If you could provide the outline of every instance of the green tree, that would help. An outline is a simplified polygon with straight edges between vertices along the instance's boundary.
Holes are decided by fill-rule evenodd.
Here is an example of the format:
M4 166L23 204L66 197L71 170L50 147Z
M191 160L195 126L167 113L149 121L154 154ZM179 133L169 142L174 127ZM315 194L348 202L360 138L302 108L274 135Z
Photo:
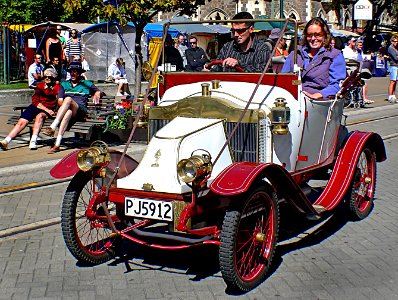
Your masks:
M47 20L58 21L60 19L56 17L63 15L63 10L62 6L56 4L51 0L20 0L16 1L8 0L0 0L0 20L7 23L12 24L35 24L47 21Z
M63 6L67 16L77 13L84 13L90 17L99 16L103 19L108 20L116 20L122 25L131 22L135 25L136 33L135 49L136 55L136 64L135 68L136 72L135 97L139 94L141 87L141 75L142 53L140 43L144 28L159 12L167 12L178 11L182 14L190 15L194 13L199 5L204 4L205 0L139 0L141 1L132 0L66 0Z

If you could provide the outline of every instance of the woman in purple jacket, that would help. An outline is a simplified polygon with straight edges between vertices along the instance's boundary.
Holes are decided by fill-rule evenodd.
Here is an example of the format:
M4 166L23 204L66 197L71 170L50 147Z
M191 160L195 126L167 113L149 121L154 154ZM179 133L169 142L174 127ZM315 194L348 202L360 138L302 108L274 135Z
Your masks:
M313 99L319 99L326 98L330 96L335 96L340 89L340 82L346 78L346 66L344 58L340 50L331 47L330 43L332 38L328 25L323 19L316 17L309 21L306 25L304 30L300 48L298 50L297 62L298 66L302 68L302 81L304 94ZM281 72L293 72L293 58L294 52L292 51L287 58Z

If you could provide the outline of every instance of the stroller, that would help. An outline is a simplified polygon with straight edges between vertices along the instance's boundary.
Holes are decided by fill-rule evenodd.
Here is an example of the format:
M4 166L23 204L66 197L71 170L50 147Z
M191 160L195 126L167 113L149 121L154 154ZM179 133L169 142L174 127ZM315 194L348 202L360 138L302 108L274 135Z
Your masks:
M363 96L363 87L365 84L364 79L370 79L372 76L369 70L365 69L362 69L362 62L351 59L346 60L348 77L344 80L342 84L342 88L338 94L338 97L344 99L344 108L352 107L357 108L365 107Z

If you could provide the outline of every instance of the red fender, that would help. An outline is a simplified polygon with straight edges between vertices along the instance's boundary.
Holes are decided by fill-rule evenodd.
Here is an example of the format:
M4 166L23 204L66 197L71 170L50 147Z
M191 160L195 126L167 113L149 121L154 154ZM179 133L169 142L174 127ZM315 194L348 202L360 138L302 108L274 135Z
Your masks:
M79 168L76 161L77 155L80 150L77 150L70 153L60 160L50 171L50 175L55 178L59 179L62 178L66 178L75 175L79 170Z
M331 177L326 187L314 204L323 206L327 210L331 210L336 207L345 195L351 183L354 173L357 161L361 152L365 146L369 148L372 151L376 153L376 161L380 162L386 160L386 153L384 144L380 135L370 132L353 131L350 135L342 149L340 149Z
M282 195L300 212L312 215L318 215L317 212L289 173L289 172L279 165L271 163L263 164L248 162L239 162L231 165L222 171L213 181L210 186L210 190L216 194L223 196L234 196L248 191L256 179L266 177L280 196Z
M77 153L82 150L77 150L70 153L58 162L50 171L51 176L55 178L64 178L68 177L73 176L80 170L77 164ZM125 155L124 160L119 169L116 179L122 178L126 176L132 172L138 166L138 162L134 159L127 155ZM122 153L119 151L113 150L109 150L111 157L111 162L107 166L107 168L113 171L117 166L120 160Z

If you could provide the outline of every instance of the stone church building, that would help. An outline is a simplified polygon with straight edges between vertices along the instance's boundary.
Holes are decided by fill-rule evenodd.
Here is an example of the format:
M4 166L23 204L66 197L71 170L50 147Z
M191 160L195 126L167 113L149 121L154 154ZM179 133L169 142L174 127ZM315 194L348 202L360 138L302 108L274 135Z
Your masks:
M250 12L255 18L259 16L264 15L274 18L280 18L281 14L280 5L282 2L283 12L283 17L289 17L301 22L305 22L314 17L322 17L330 24L333 29L349 29L353 27L361 27L361 24L353 24L353 6L356 1L346 1L347 5L343 6L340 12L340 19L339 21L335 13L331 8L332 0L243 0L204 0L205 4L200 6L197 12L197 15L193 16L193 20L212 20L229 19L233 17L237 12L244 11ZM159 20L169 19L176 14L164 14L159 16ZM381 21L391 25L390 21L386 16L382 16Z

